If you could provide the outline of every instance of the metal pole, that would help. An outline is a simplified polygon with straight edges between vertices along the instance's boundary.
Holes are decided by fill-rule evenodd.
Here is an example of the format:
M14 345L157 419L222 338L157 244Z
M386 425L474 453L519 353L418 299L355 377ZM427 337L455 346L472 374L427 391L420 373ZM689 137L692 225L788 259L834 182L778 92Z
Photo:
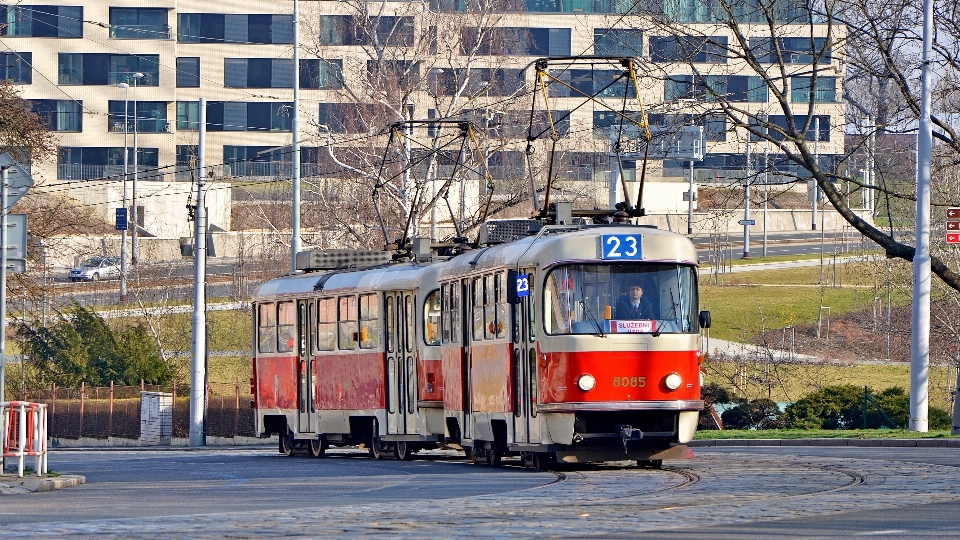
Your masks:
M301 159L299 124L299 93L300 89L299 68L299 0L294 0L293 7L293 62L294 66L293 89L293 109L291 122L292 138L292 227L291 248L291 273L297 273L296 257L301 249L301 237L300 233L301 215L301 199L300 195L301 177L300 165Z
M871 216L874 216L874 210L875 208L873 190L874 180L874 162L875 128L874 121L872 116L868 116L870 122L869 133L867 168L867 174L866 183L868 187L866 190L868 197L868 206Z
M769 193L769 141L765 141L764 164L764 194L763 217L762 257L767 257L767 216Z
M192 321L191 387L190 392L190 423L189 446L202 446L206 444L205 421L205 369L206 347L205 286L206 240L206 216L204 195L205 173L206 113L206 98L199 98L199 126L197 188L197 207L195 212L194 277L194 301Z
M0 180L2 180L0 187L0 401L5 401L5 371L6 357L5 353L6 345L6 293L8 252L7 248L8 236L8 166L0 168ZM0 419L0 428L4 427Z
M812 223L812 230L817 230L817 201L819 197L819 187L815 178L813 181ZM814 117L815 149L816 167L819 167L819 117Z
M138 169L138 119L137 94L138 80L144 76L141 72L133 74L134 92L134 102L133 106L134 118L133 153L132 205L130 223L132 223L131 238L131 262L134 266L138 264L138 238L137 229L138 225L137 212L137 191Z
M692 236L693 232L692 225L694 201L693 189L694 173L694 160L690 159L690 169L688 191L688 219L687 234Z
M749 250L750 234L750 227L749 223L750 215L750 198L751 152L750 135L748 134L746 145L746 165L744 183L744 195L745 199L744 204L744 239L743 258L746 259L750 258Z
M127 295L127 230L129 226L128 174L129 176L128 165L128 131L129 117L128 113L129 103L129 85L126 83L121 83L117 86L125 90L124 129L124 161L122 197L123 199L123 207L128 213L127 227L121 230L120 262L121 264L120 287L119 293L121 302L125 302Z
M932 129L931 114L932 68L933 0L924 0L924 17L922 67L921 110L918 138L917 198L916 213L916 245L913 263L913 286L911 352L910 431L928 432L928 388L930 301L931 286L930 225Z

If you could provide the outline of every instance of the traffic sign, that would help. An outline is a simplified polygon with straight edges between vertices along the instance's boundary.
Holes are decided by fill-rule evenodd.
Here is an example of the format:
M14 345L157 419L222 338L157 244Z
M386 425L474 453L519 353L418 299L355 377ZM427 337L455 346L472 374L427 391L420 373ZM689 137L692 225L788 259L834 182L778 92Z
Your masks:
M128 208L116 208L115 230L122 231L128 230Z
M949 219L960 219L960 207L949 207L946 211L946 217Z
M6 237L7 247L7 254L8 260L17 259L26 259L27 231L27 214L8 214L8 228Z
M948 232L946 235L946 243L951 244L960 244L960 233L956 233Z
M738 221L739 225L749 225L751 226L756 225L756 220L751 219L747 220L743 219L743 220Z
M960 221L947 221L945 222L946 226L946 230L951 231L960 231Z
M0 168L8 168L7 173L7 184L8 188L7 205L7 212L34 184L34 180L7 152L0 154Z

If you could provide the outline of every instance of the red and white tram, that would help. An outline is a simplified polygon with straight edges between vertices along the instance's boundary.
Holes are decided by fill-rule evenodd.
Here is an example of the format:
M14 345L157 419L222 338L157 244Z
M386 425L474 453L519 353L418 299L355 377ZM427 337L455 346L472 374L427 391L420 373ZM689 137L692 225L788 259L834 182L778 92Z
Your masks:
M682 457L704 403L700 399L699 343L701 326L709 326L709 313L698 313L696 250L686 237L649 227L621 225L543 226L536 235L485 246L439 262L384 265L373 268L287 276L265 283L255 294L254 391L259 435L281 434L280 451L288 453L295 440L307 442L316 455L326 444L367 444L375 457L387 446L403 459L418 448L446 442L461 445L469 456L496 464L504 454L518 454L540 468L554 461L636 460L643 465L658 465L663 458Z

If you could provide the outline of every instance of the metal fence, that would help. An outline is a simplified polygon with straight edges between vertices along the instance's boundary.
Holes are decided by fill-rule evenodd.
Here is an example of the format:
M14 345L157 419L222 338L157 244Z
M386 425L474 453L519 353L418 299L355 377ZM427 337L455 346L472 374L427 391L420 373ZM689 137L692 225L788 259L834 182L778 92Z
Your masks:
M190 418L190 386L173 384L169 386L152 385L95 387L63 388L55 385L51 388L29 390L22 396L30 401L47 404L49 414L48 431L50 437L66 439L91 438L99 439L116 438L139 439L140 432L141 391L164 392L173 394L173 437L189 438ZM207 395L207 417L206 432L208 436L226 437L254 435L254 412L250 405L249 387L240 385L239 379L236 383L210 383Z

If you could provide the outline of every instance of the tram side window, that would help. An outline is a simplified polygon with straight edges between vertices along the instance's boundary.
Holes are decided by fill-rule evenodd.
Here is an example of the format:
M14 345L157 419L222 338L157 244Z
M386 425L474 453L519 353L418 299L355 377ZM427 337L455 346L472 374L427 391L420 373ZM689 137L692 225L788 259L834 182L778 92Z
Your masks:
M472 279L472 306L473 328L473 340L478 341L483 339L485 331L484 324L483 301L483 281L480 277Z
M535 275L533 273L529 273L529 278L528 283L530 291L529 295L527 297L529 303L528 316L529 340L533 343L536 339L536 326L535 322L536 310L536 296L534 292Z
M451 286L445 284L441 286L440 296L441 300L441 337L443 343L449 343L451 340L451 324L450 309L451 301L449 297Z
M337 329L336 298L325 298L318 301L317 347L321 351L330 351L336 349Z
M282 302L278 304L278 317L277 334L278 352L289 352L293 351L295 342L296 314L294 302Z
M504 273L499 273L494 276L495 282L496 318L496 337L501 338L506 336L506 325L508 318L509 305L506 301L506 292L504 284Z
M379 306L377 294L360 295L360 348L367 349L371 349L376 348L378 344L379 328Z
M272 353L276 352L277 344L276 321L276 306L272 303L258 305L258 350L262 353Z
M358 328L357 317L358 313L357 304L357 298L353 296L338 298L338 319L339 331L338 335L339 349L344 350L349 350L356 349L358 344Z
M439 345L441 341L440 329L441 323L441 290L435 290L428 295L425 301L423 309L424 323L423 330L424 341L426 345L431 346ZM449 324L446 329L447 340L449 340Z
M451 308L451 341L455 343L460 343L463 330L461 318L462 318L462 304L461 295L462 290L460 282L454 282L451 286L450 296L451 300L450 304Z
M405 319L404 335L407 352L412 352L414 347L413 332L415 321L413 300L412 296L405 296Z
M483 280L484 284L484 338L488 340L493 339L497 335L496 305L494 281L494 276L484 276Z

